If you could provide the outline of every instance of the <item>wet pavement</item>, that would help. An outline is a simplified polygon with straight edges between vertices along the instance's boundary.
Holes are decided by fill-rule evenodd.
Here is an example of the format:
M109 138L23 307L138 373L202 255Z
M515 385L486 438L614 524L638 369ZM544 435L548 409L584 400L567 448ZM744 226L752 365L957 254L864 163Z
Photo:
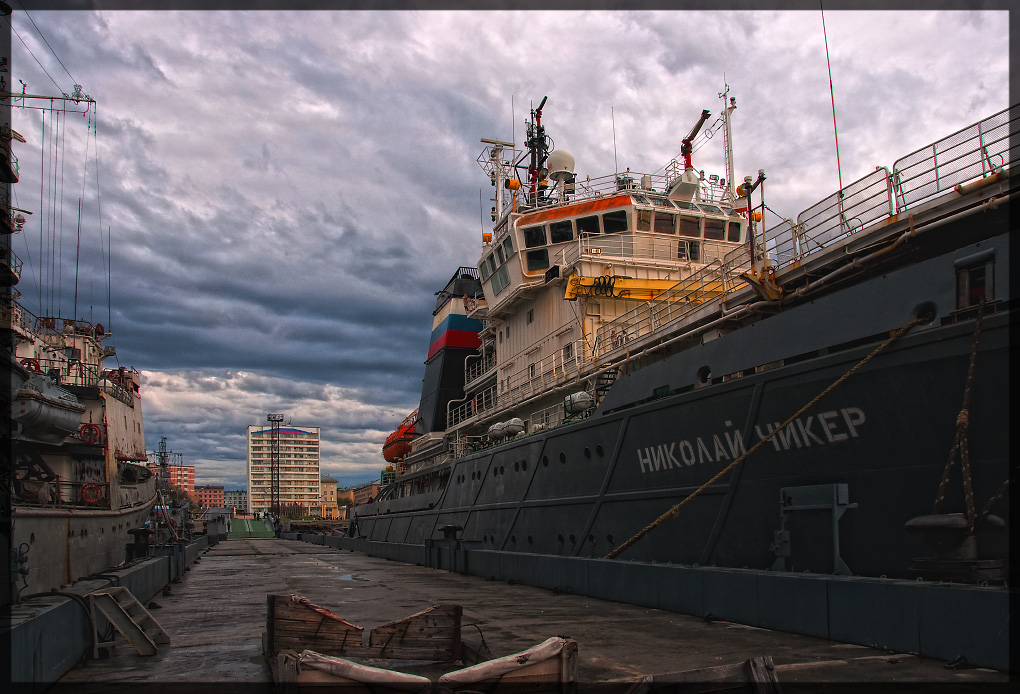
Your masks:
M204 552L179 584L172 584L170 595L155 598L158 607L150 610L172 639L156 656L142 657L126 644L115 648L110 658L91 661L68 672L57 685L81 693L113 690L128 685L216 685L216 692L271 692L271 673L262 653L267 594L299 594L367 630L434 605L455 603L463 605L463 640L473 646L486 645L495 658L524 649L553 636L569 636L578 642L578 679L581 684L616 683L621 691L642 676L739 663L757 656L772 656L781 686L790 683L954 683L975 691L1009 681L1006 674L983 668L952 670L939 661L780 632L573 595L446 572L295 541L271 539L227 539Z

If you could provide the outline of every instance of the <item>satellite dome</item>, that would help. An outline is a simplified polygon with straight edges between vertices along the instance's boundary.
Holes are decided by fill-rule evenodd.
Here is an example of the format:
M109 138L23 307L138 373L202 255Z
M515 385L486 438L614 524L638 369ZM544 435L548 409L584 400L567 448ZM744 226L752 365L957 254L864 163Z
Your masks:
M557 150L550 153L547 162L549 172L548 176L554 180L568 179L574 172L575 161L573 155L565 150Z

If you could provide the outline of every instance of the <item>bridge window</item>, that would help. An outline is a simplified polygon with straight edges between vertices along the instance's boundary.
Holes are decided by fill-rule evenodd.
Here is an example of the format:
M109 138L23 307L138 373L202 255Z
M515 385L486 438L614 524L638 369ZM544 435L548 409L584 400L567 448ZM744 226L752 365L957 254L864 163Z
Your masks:
M534 226L523 229L524 239L526 248L532 248L545 245L546 243L546 235L544 225L537 226Z
M723 220L707 218L705 220L705 230L704 235L706 239L719 240L723 240L725 236L725 223Z
M678 247L678 259L687 260L697 262L700 260L700 242L695 240L689 241L685 240L681 240Z
M740 242L740 222L729 221L728 224L728 231L727 240L733 242Z
M618 210L616 211L608 212L603 215L603 225L606 234L626 231L628 228L627 210Z
M503 240L502 244L505 254L508 258L512 256L514 251L512 241L512 239L509 235Z
M572 222L568 220L566 221L553 222L549 224L550 238L550 243L557 243L571 241L573 238Z
M652 214L651 210L641 209L636 209L636 229L639 231L650 231Z
M700 219L684 216L680 216L679 223L679 234L684 236L695 237L700 237Z
M598 214L593 216L581 217L576 220L578 235L585 233L593 235L596 235L600 233L599 220Z
M548 250L545 248L527 252L527 267L528 271L535 271L544 270L549 267L549 261Z
M656 211L654 219L654 231L660 233L672 234L675 233L676 223L676 215L671 214L661 211Z
M503 249L502 245L496 247L496 254L498 258L500 265L506 260Z

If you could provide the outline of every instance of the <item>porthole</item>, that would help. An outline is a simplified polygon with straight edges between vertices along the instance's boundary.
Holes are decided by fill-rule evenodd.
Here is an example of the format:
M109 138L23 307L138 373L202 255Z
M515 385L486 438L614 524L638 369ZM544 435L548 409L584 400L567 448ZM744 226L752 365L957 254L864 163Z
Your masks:
M566 458L565 453L561 452L559 456L559 461L560 459L561 464L565 464L566 460Z
M529 545L533 544L533 536L529 534L527 537L527 541Z
M604 455L604 449L602 445L598 444L596 447L596 453L601 457L605 456Z
M516 536L517 535L513 534L511 536L511 542L512 544L516 544Z
M591 452L590 448L586 447L585 447L583 452L586 459L591 459Z
M705 365L698 369L696 377L696 381L698 385L706 385L710 383L712 373L709 366Z
M611 534L607 534L606 538L608 543L611 545L614 543L614 536Z
M493 477L495 477L498 473L498 469L494 467L493 470Z
M557 537L558 544L563 545L564 543L564 538L562 534L559 534Z
M505 470L504 466L501 465L499 469L499 471L500 475L501 475L505 474Z
M569 536L569 540L571 544L576 544L576 538L574 534L570 534Z
M588 537L589 544L594 546L596 541L594 534L590 534Z
M543 456L542 461L543 466L547 467L549 462L547 456Z
M520 466L519 462L515 462L514 464L514 468L516 472L519 472L520 470Z
M31 533L30 536L29 540L29 544L31 545L35 543L35 537L34 533Z
M521 465L523 471L527 471L527 461L523 461L522 460Z
M911 311L911 319L919 319L926 325L931 324L938 312L937 305L933 302L924 302L918 305Z

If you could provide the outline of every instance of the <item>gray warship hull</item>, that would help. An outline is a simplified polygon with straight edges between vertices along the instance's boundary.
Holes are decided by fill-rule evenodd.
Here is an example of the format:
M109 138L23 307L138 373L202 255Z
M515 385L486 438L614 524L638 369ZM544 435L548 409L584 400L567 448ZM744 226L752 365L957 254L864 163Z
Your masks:
M1008 523L1008 499L1000 491L1009 474L1009 212L1005 206L959 213L916 244L825 292L663 357L618 379L592 415L584 420L514 440L405 476L402 484L419 492L402 496L381 494L378 502L357 508L352 534L373 541L416 545L452 533L467 546L499 551L596 558L604 556L688 496L854 367L895 331L920 316L922 320L662 524L621 553L618 559L676 564L914 578L911 562L932 553L921 534L907 531L908 520L932 513L954 442L980 315L980 334L968 408L968 453L975 511L996 514ZM989 271L982 307L958 307L959 273L972 265ZM954 466L939 509L943 515L968 512L959 465ZM1009 563L1007 533L1000 528L982 533L979 525L979 554Z

